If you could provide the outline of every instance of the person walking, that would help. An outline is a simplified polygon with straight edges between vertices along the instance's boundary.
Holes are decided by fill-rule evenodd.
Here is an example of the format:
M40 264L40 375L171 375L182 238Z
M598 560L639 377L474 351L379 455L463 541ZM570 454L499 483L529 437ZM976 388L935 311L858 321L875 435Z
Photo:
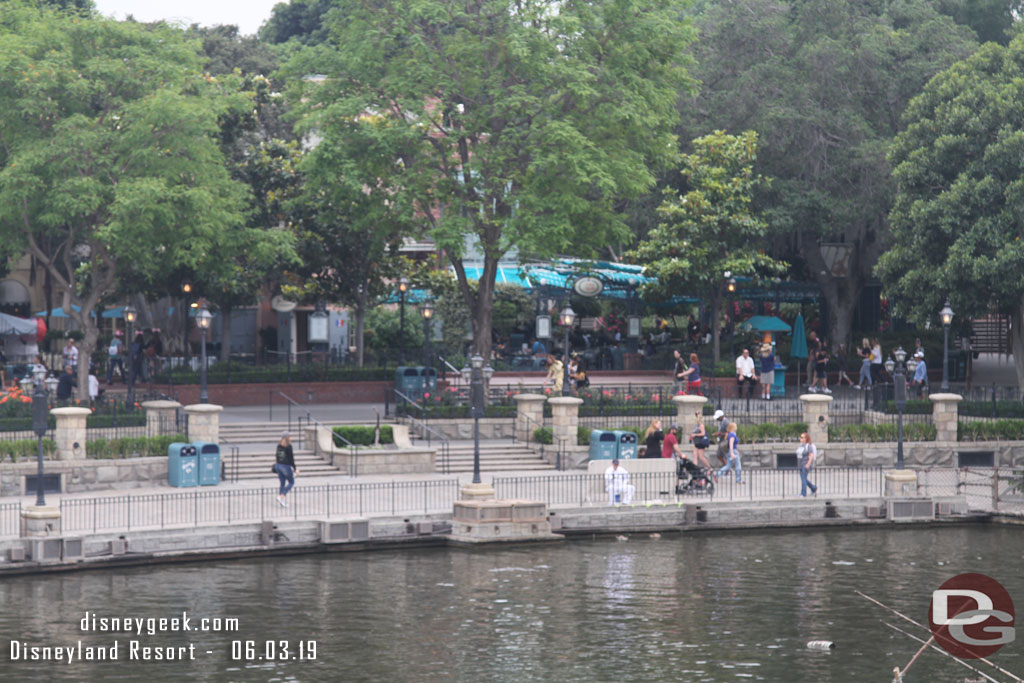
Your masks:
M741 353L736 359L736 367L738 390L738 398L742 398L744 384L747 388L747 400L751 398L757 379L754 360L750 355L749 350L744 348Z
M674 360L673 379L673 394L682 394L686 379L686 364L680 351L677 349L673 351Z
M79 356L79 351L74 343L74 339L69 338L63 350L64 365L72 368L73 372L77 371L78 360Z
M656 458L661 457L661 445L664 438L664 434L662 430L662 424L661 420L656 418L650 424L644 434L645 449L644 458Z
M836 355L838 366L839 364L838 385L841 387L844 381L851 386L855 385L853 381L846 372L848 366L849 358L846 346L845 344L840 344Z
M564 379L564 367L561 360L552 355L548 355L547 360L547 365L548 373L544 383L551 382L553 387L552 392L555 395L560 395L562 391Z
M862 339L861 345L857 352L862 361L858 382L854 387L856 389L866 388L872 385L872 379L870 371L871 365L871 348L869 340L866 337Z
M71 399L76 382L76 378L73 367L70 365L65 366L65 372L61 374L58 380L58 385L56 391L56 397L58 401L66 401Z
M924 393L928 388L928 384L927 367L924 358L924 353L922 349L915 352L914 358L917 362L915 369L913 380L913 385L919 398L923 398Z
M811 388L812 393L820 393L832 394L831 390L828 389L827 382L827 366L829 355L823 339L819 344L816 352L815 350L815 378Z
M678 437L680 430L679 425L671 425L669 432L665 437L663 442L661 454L662 458L672 458L677 455L681 458L684 457L679 446Z
M736 433L737 426L735 422L728 424L727 439L727 444L728 458L726 464L718 470L715 477L720 477L725 474L731 469L735 469L735 480L737 484L742 484L742 471L740 455L738 448L738 437Z
M682 372L682 378L686 380L686 389L685 394L689 395L691 391L696 395L701 395L701 376L699 358L696 353L691 353L689 357L691 366Z
M760 377L762 400L771 400L771 392L774 381L774 375L775 357L770 343L766 342L760 347Z
M817 453L816 447L813 443L809 434L805 432L800 435L800 445L797 450L798 464L798 468L801 480L801 497L806 497L807 489L811 490L812 495L816 496L818 487L809 480L809 472L814 463Z
M693 461L696 465L705 467L710 469L711 466L705 454L705 449L711 444L700 412L695 414L696 425L691 434L690 438L693 448Z
M884 359L879 339L877 337L871 340L871 354L870 358L871 364L870 371L872 383L875 384L881 382Z
M729 421L726 417L723 410L719 409L713 414L713 419L716 423L716 431L714 434L717 444L717 455L720 466L724 466L728 459L728 443L727 438Z
M277 500L282 507L289 507L285 498L294 485L294 476L300 473L294 463L294 454L289 431L284 431L277 446L275 455L276 461L273 469L279 478L280 484L279 494Z
M108 348L107 385L111 385L113 381L113 375L115 367L119 370L122 383L127 383L124 364L122 357L124 349L124 344L120 338L123 334L120 330L116 330Z

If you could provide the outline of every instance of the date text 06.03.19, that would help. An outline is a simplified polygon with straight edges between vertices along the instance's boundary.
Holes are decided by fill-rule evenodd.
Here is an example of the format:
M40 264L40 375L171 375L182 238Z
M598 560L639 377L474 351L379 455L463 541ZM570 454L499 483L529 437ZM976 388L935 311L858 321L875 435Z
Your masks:
M317 656L317 640L308 640L291 641L285 640L267 640L263 641L247 640L233 640L231 644L231 660L236 661L286 661L315 660Z

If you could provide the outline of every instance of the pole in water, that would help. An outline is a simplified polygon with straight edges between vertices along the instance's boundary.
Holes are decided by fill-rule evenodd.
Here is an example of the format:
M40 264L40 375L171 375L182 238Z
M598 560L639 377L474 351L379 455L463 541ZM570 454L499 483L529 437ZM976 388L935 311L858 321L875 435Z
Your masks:
M835 643L831 641L823 640L815 640L809 641L806 645L807 649L818 650L831 650L835 649Z

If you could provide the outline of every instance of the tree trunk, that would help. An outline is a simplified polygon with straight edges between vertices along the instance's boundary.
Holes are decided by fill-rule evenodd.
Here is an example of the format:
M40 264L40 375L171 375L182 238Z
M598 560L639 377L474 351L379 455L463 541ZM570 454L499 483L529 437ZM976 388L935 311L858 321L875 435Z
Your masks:
M828 279L818 278L830 310L829 322L826 340L828 348L837 349L839 344L845 344L847 349L850 349L852 318L860 296L862 285L858 278L844 279L833 278L829 275Z
M714 376L714 366L720 359L720 341L719 337L720 321L720 310L722 299L720 289L716 288L712 294L711 307L712 311L711 320L711 332L713 340L713 353L712 364L710 376Z
M92 353L96 350L99 333L98 325L88 312L92 310L83 305L81 312L74 312L69 304L65 310L70 312L72 319L76 321L84 334L83 338L78 344L79 355L78 357L76 397L88 405L89 399L88 383L90 361Z
M357 363L358 367L363 367L365 355L364 350L364 327L366 308L366 297L362 290L358 296L355 308L355 343L357 350Z
M221 344L219 358L222 363L227 363L229 360L231 341L231 318L232 306L221 306L221 335L220 342Z
M476 298L476 308L471 307L474 330L473 328L474 337L473 350L484 358L485 364L489 364L492 344L493 301L498 262L496 258L485 255L483 271L478 282L478 292Z
M1010 332L1011 342L1011 348L1018 385L1024 387L1024 296L1018 301L1018 306L1011 316L1011 328Z

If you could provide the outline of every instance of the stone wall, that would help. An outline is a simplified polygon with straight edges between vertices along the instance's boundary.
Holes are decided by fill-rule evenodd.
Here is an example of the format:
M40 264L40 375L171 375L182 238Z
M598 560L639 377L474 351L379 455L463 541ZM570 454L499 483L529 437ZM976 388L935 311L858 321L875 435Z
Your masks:
M1024 466L1024 441L947 442L904 442L904 462L906 467L923 467L936 466L955 467L957 463L957 453L963 451L994 451L995 463L1000 466ZM818 464L828 466L895 466L897 445L893 442L877 443L835 442L826 444L818 444ZM777 454L794 455L797 447L797 442L769 443L740 444L743 467L775 467Z
M62 492L71 493L91 491L122 490L144 487L166 485L168 481L168 461L166 457L120 459L51 461L45 461L45 474L60 474ZM37 474L37 463L33 460L19 463L6 463L0 466L0 496L18 496L27 495L25 488L25 476Z
M429 428L438 432L448 439L453 440L473 440L473 420L469 418L461 419L431 419L426 423ZM506 439L511 439L515 430L515 418L480 418L480 436L481 440ZM417 440L424 438L419 434L419 430L415 424L409 427L412 434Z
M345 472L353 472L354 476L390 474L436 474L435 459L435 449L417 448L389 450L370 449L361 447L354 459L347 449L336 449L332 456L331 464Z

